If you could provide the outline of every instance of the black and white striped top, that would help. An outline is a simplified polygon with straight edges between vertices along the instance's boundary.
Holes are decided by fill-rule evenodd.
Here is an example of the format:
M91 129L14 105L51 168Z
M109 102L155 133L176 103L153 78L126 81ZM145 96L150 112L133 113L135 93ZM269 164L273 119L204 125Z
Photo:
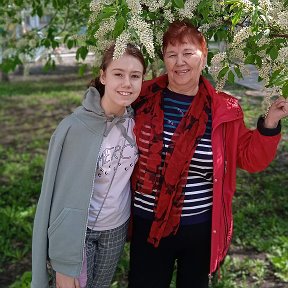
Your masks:
M186 225L204 222L211 220L212 202L212 190L213 186L212 182L213 170L211 139L212 122L211 113L209 113L209 118L204 136L202 138L197 146L189 167L188 177L186 185L182 190L185 195L181 218L180 225ZM189 107L194 98L190 96L179 94L166 89L163 92L164 117L163 152L161 153L165 154L165 150L168 146L171 140L173 134L177 126ZM153 219L154 214L153 210L155 198L155 193L149 195L140 193L136 191L133 210L134 214L144 218Z

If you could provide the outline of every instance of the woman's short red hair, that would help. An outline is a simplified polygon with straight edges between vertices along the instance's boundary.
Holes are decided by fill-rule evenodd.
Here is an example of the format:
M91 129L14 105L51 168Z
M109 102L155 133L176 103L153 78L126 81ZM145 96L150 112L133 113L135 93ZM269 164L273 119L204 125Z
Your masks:
M164 54L166 50L169 43L170 44L174 46L177 43L183 43L188 40L190 42L199 47L206 57L208 52L207 45L205 38L201 32L194 26L190 23L185 21L175 21L169 25L168 30L164 33L163 37L163 41L162 48Z

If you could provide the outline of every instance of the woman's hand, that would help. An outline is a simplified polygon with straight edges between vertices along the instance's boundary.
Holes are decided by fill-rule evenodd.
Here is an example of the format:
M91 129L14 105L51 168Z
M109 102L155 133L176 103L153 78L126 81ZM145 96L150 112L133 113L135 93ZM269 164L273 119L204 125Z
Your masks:
M284 97L279 97L278 99L274 101L270 107L267 115L264 122L264 126L267 128L276 128L280 119L281 119L288 116L288 98L286 101Z
M56 272L56 288L80 288L79 282L78 279Z

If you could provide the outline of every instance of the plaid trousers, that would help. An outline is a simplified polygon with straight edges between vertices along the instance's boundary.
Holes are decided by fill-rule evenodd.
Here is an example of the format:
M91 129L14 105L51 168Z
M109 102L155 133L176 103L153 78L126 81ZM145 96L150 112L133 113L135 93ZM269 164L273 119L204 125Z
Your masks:
M126 240L129 220L125 222L125 223L118 227L110 230L100 231L95 231L87 229L86 239L86 243L87 271L87 283L86 288L109 288L115 272L117 265L122 253Z
M100 231L95 231L87 228L86 239L86 245L85 247L87 263L87 283L85 288L109 288L111 283L124 247L127 237L127 232L128 230L129 218L125 223L118 227L110 230ZM52 284L51 288L56 288L56 272L52 270Z

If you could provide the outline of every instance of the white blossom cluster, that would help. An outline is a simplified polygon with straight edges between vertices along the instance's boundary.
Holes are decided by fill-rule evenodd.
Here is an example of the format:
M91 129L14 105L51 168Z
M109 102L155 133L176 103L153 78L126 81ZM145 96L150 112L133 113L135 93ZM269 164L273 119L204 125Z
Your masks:
M128 23L129 27L135 30L137 35L138 36L140 41L144 46L146 48L148 55L152 58L156 57L155 56L155 52L153 40L153 32L149 24L144 21L139 15L132 15L131 19L128 20Z
M245 58L245 54L243 50L240 48L235 47L235 49L233 46L233 49L230 49L229 54L229 58L232 59L238 63L239 62L244 62Z
M125 52L125 51L127 47L127 43L129 43L131 38L131 36L129 32L127 31L123 31L121 35L117 37L115 44L115 47L113 55L113 60L119 59Z
M105 1L101 0L92 0L90 3L90 11L96 13L94 14L98 14L101 10L103 6L104 3L105 5Z
M243 63L238 63L238 66L243 77L244 76L249 76L251 74L250 71L246 65L242 62Z
M210 72L213 78L216 82L216 89L217 91L221 91L222 90L224 86L226 81L226 77L221 78L223 79L218 79L218 75L221 70L224 66L226 64L227 56L226 52L220 52L216 54L215 54L211 60L211 65L209 69Z
M260 47L265 45L269 45L270 44L270 40L271 39L267 38L267 36L263 36L257 41L257 45Z
M142 6L141 5L140 0L126 0L127 5L130 10L132 14L141 14L142 10Z
M158 29L155 33L155 40L156 44L160 46L161 48L162 46L163 40L164 30L160 29Z
M227 56L226 52L220 52L216 54L215 54L211 60L211 63L210 72L214 79L217 79L219 71L223 68L223 64L227 58Z
M288 47L283 47L278 51L278 55L276 61L276 62L280 63L284 63L286 62L287 64L288 60Z
M244 41L250 37L251 35L252 37L252 32L251 27L243 27L235 34L233 40L231 44L231 48L243 48L244 44Z
M5 50L1 51L2 53L2 57L3 59L7 59L7 58L11 57L11 56L16 54L16 50L12 48L7 48L9 49L3 49Z
M101 40L105 40L105 38L106 34L112 31L113 31L114 28L116 23L115 17L110 17L110 18L103 20L99 28L94 35L94 37L96 40L101 39Z
M28 43L29 47L34 48L37 46L37 41L34 39L30 39Z
M269 0L259 0L258 5L258 6L264 10L270 10L272 7L271 1Z
M75 34L70 37L71 40L85 41L87 38L88 37L84 34Z
M263 79L264 83L264 86L268 85L270 77L270 74L272 70L272 67L270 62L267 58L263 58L262 61L262 65L259 69L258 67L259 76Z
M179 19L192 18L194 16L194 12L196 9L200 1L201 0L187 0L184 5L184 8L178 9Z
M25 38L20 38L20 39L16 41L16 48L19 49L26 47L29 43L29 40Z
M274 22L280 29L284 31L288 31L288 11L282 11L277 14L277 19L275 16L274 21Z
M271 25L275 25L283 31L287 32L288 30L288 14L287 7L285 7L283 1L279 1L275 0L271 1L267 0L261 0L260 2L259 0L259 5L263 10L265 13L266 17L266 21L268 21Z
M164 14L163 12L164 16L164 17L167 21L168 20L169 23L172 23L175 19L174 15L173 14L170 9L164 9Z
M219 26L222 24L223 24L223 22L222 18L216 18L214 22L210 23L206 23L200 26L198 29L202 34L206 34L209 30Z
M241 0L242 3L249 11L252 7L253 9L253 3L251 1L247 0Z

